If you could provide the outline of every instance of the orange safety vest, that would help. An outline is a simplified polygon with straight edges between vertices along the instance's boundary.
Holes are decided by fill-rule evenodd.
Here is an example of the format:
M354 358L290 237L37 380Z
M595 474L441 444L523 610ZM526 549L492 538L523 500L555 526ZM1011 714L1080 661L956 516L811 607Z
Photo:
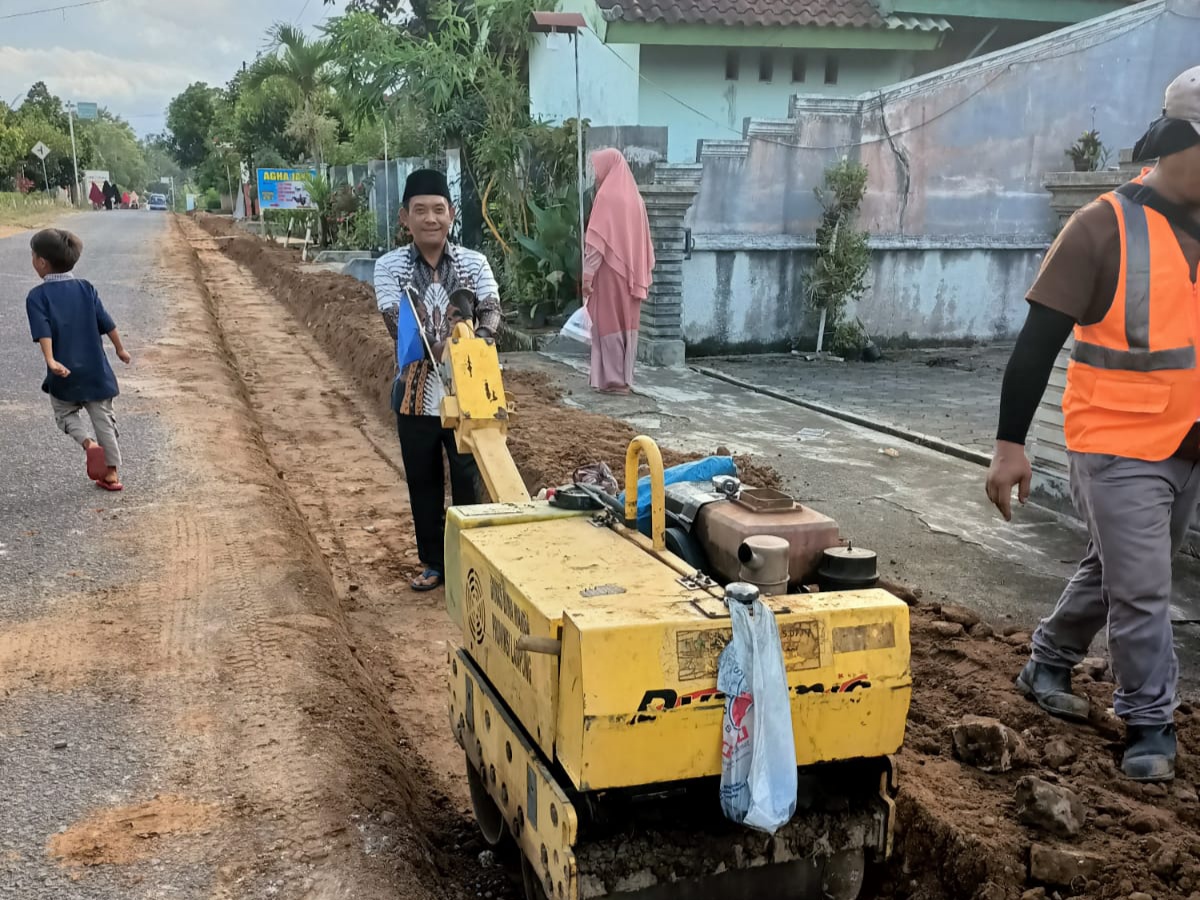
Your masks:
M1197 368L1197 347L1200 343L1200 296L1177 237L1166 217L1114 191L1100 198L1113 206L1119 226L1121 249L1120 271L1114 299L1106 316L1097 324L1076 326L1063 403L1066 444L1070 451L1158 461L1171 457L1200 415L1200 372Z

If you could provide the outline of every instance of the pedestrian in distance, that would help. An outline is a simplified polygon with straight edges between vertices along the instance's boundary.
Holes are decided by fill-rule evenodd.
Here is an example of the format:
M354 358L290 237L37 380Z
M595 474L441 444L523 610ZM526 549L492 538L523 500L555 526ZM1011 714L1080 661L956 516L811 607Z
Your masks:
M121 491L123 487L118 474L121 458L113 401L119 393L117 381L105 353L101 336L107 335L121 361L128 365L132 358L125 349L116 326L91 282L74 277L73 270L83 251L82 241L73 233L60 229L46 229L35 234L31 240L32 266L43 281L28 294L26 308L33 341L39 344L48 370L41 389L49 394L56 425L85 450L87 475L106 491ZM90 418L96 437L89 434L83 414Z
M104 194L100 187L92 181L89 193L89 199L92 204L94 210L99 210L104 203Z
M116 195L116 188L109 181L105 180L102 189L104 200L105 209L111 211L113 207L113 203Z
M444 582L445 466L449 467L452 501L457 506L480 502L480 476L473 456L458 451L453 430L442 427L439 408L445 391L436 367L442 362L444 347L458 321L473 318L476 336L491 339L500 328L501 315L498 285L485 255L448 241L455 214L446 176L434 170L417 170L407 178L399 217L413 241L381 257L376 263L374 281L377 303L397 350L398 375L393 383L392 400L414 522L418 553L425 570L410 585L417 591L432 591ZM465 292L474 297L467 310L458 304Z
M646 209L629 165L619 150L609 148L595 152L591 158L596 177L596 194L586 232L582 290L591 324L590 384L596 390L607 393L628 394L633 382L639 332L641 304L648 296L655 259Z
M1089 718L1089 702L1071 691L1071 672L1105 626L1115 679L1114 710L1127 726L1122 773L1137 782L1163 782L1174 778L1177 743L1174 722L1179 672L1171 623L1172 558L1182 544L1200 497L1200 322L1197 271L1200 260L1200 68L1185 71L1167 87L1163 112L1134 148L1134 161L1154 163L1135 179L1078 211L1055 240L1028 295L1028 315L1003 378L996 449L987 477L987 496L1009 520L1014 486L1023 504L1030 490L1032 472L1023 445L1058 354L1073 331L1075 336L1062 403L1072 498L1090 533L1086 555L1052 611L1033 634L1031 659L1017 677L1017 688L1054 716L1083 722Z

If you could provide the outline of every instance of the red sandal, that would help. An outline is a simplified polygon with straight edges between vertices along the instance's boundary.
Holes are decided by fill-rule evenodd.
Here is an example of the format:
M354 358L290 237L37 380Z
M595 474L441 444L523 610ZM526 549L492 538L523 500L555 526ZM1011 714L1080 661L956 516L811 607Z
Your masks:
M96 481L97 486L111 492L116 492L123 491L123 485L119 482L108 482L101 478Z

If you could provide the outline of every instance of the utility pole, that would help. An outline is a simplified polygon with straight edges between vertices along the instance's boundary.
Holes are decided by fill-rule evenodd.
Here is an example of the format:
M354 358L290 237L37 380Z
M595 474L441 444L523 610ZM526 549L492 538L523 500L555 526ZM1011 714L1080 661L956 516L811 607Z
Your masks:
M573 42L576 119L577 198L579 206L579 240L580 266L586 266L586 250L584 204L584 178L585 174L582 105L580 74L579 46L582 33L587 30L587 21L582 14L570 12L561 13L545 11L533 11L529 31L547 35L547 47L553 49L551 42L552 36L560 34L567 36Z
M74 179L73 204L78 206L80 202L82 191L81 191L74 126L74 114L75 106L74 102L68 102L67 107L69 119L70 135L72 148Z

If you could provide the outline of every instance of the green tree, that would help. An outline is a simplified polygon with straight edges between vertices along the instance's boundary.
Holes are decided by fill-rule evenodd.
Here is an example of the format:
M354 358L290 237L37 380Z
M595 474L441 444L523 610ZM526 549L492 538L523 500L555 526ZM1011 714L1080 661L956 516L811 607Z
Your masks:
M337 122L327 112L330 95L330 66L334 59L334 50L327 38L310 39L301 30L290 24L278 22L270 32L274 53L262 59L247 76L247 86L256 89L272 81L285 86L298 98L298 105L290 117L286 131L289 135L303 142L312 160L320 160L323 149L337 133Z
M171 138L169 134L163 133L148 136L139 143L147 166L148 174L148 182L157 182L165 176L172 176L178 181L182 180L184 172L175 159L172 150Z
M105 110L95 122L84 124L79 130L89 136L95 149L95 162L110 172L113 182L123 189L143 192L149 180L150 174L144 153L131 126Z
M61 127L64 131L68 129L67 114L60 98L50 93L46 84L42 81L38 81L30 89L21 105L20 109L32 115L37 115L49 122Z
M866 278L870 265L869 235L854 227L867 188L868 168L846 157L825 171L823 186L813 189L822 209L822 219L816 233L816 248L812 265L805 277L805 289L810 306L821 313L817 344L818 353L822 350L826 328L832 327L835 337L835 351L843 353L858 341L858 349L867 338L857 323L843 322L846 305L861 297L866 288Z
M0 190L10 189L12 181L16 175L23 156L26 151L24 134L17 123L15 114L4 103L0 102Z
M216 116L217 90L202 82L195 82L171 101L167 113L167 127L171 135L172 152L180 165L186 169L200 165L210 153L210 137Z
M58 123L45 118L41 108L33 107L27 110L23 107L18 112L16 119L24 139L20 148L20 159L24 174L34 182L39 191L47 188L41 164L29 152L34 143L41 140L51 151L45 162L45 169L51 186L69 188L74 181L74 167L70 134L58 127ZM93 146L89 135L78 134L76 143L81 171L93 161Z
M52 150L44 165L50 186L68 188L74 183L74 168L67 113L60 99L50 93L43 82L36 82L16 111L11 111L5 116L6 144L15 145L16 155L11 163L10 176L23 175L31 179L38 190L45 190L47 186L41 164L30 153L30 149L38 140L43 142ZM93 146L89 135L78 135L77 146L79 166L81 170L92 162Z
M216 132L222 142L231 144L242 159L258 162L260 157L269 152L272 158L279 157L286 160L300 160L304 152L304 145L287 134L288 124L297 107L298 101L294 91L286 84L277 79L258 78L257 70L262 63L261 59L247 69L238 72L223 92ZM256 86L249 84L253 80Z

